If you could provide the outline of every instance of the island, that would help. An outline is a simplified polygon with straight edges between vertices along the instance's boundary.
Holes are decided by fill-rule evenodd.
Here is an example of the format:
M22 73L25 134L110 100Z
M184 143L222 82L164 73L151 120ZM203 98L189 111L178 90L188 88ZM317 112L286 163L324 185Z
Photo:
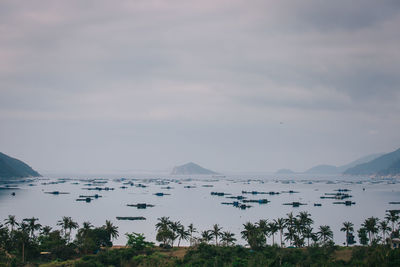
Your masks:
M189 163L179 166L174 167L171 173L171 175L213 175L218 174L218 173L208 169L202 167L192 162L189 162Z

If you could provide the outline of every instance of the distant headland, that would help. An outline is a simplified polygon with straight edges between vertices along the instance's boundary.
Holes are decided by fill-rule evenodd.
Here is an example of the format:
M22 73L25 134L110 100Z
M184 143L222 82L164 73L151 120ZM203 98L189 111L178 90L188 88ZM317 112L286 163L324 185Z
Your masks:
M0 179L18 178L33 177L37 177L41 176L38 172L34 170L28 165L20 160L11 157L5 154L0 152Z

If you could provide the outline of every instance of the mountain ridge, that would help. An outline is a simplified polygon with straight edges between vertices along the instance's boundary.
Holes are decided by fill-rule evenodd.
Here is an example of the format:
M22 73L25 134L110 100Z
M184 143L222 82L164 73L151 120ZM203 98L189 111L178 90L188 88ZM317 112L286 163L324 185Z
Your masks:
M343 174L356 175L400 175L400 148L392 152L387 153L369 162L357 165L353 167L346 170Z

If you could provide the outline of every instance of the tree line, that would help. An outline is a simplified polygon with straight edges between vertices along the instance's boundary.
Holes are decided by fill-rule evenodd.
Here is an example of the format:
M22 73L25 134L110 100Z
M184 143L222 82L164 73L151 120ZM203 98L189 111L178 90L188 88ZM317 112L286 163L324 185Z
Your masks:
M96 227L89 222L85 222L80 226L70 217L64 216L57 223L57 229L41 225L37 217L26 218L18 222L15 216L9 215L0 225L0 262L7 259L22 262L38 258L59 259L69 259L96 253L104 247L111 247L114 241L119 235L118 227L110 221L106 220L104 225ZM272 220L262 219L254 223L248 222L244 224L240 236L252 250L261 250L266 247L283 247L287 244L291 247L321 247L334 246L333 233L329 225L322 225L314 229L313 226L314 222L309 213L304 211L295 215L291 212L284 217ZM217 247L232 247L236 246L237 237L231 231L226 231L218 224L214 224L211 229L199 231L192 223L186 227L179 221L174 221L167 217L159 217L155 226L156 232L156 240L160 243L160 247L169 248L176 246L181 246L182 241L188 242L190 247L197 247L201 245L211 245ZM367 218L359 229L355 232L354 224L348 221L344 221L341 229L346 238L346 246L353 243L351 237L357 234L360 244L364 246L372 246L378 244L389 244L390 238L399 237L399 213L395 211L388 211L382 221L375 217ZM127 233L127 246L139 250L147 248L152 248L154 244L145 240L145 235L136 233ZM72 231L76 229L76 234L72 237Z

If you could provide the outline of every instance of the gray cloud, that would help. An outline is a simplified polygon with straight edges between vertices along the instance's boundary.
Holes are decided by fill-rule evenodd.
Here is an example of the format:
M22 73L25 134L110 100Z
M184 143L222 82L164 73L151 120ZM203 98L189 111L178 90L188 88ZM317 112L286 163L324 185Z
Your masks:
M7 153L25 156L41 169L64 170L75 167L80 170L102 166L106 169L125 168L164 168L188 160L197 160L217 169L272 170L282 167L304 169L325 159L325 163L340 164L368 153L386 151L397 148L400 139L393 133L400 132L399 109L400 32L400 6L397 1L213 1L191 2L173 1L83 1L1 1L0 6L0 118L2 127L0 145ZM91 155L103 149L117 157L91 159ZM71 166L62 166L67 160Z

